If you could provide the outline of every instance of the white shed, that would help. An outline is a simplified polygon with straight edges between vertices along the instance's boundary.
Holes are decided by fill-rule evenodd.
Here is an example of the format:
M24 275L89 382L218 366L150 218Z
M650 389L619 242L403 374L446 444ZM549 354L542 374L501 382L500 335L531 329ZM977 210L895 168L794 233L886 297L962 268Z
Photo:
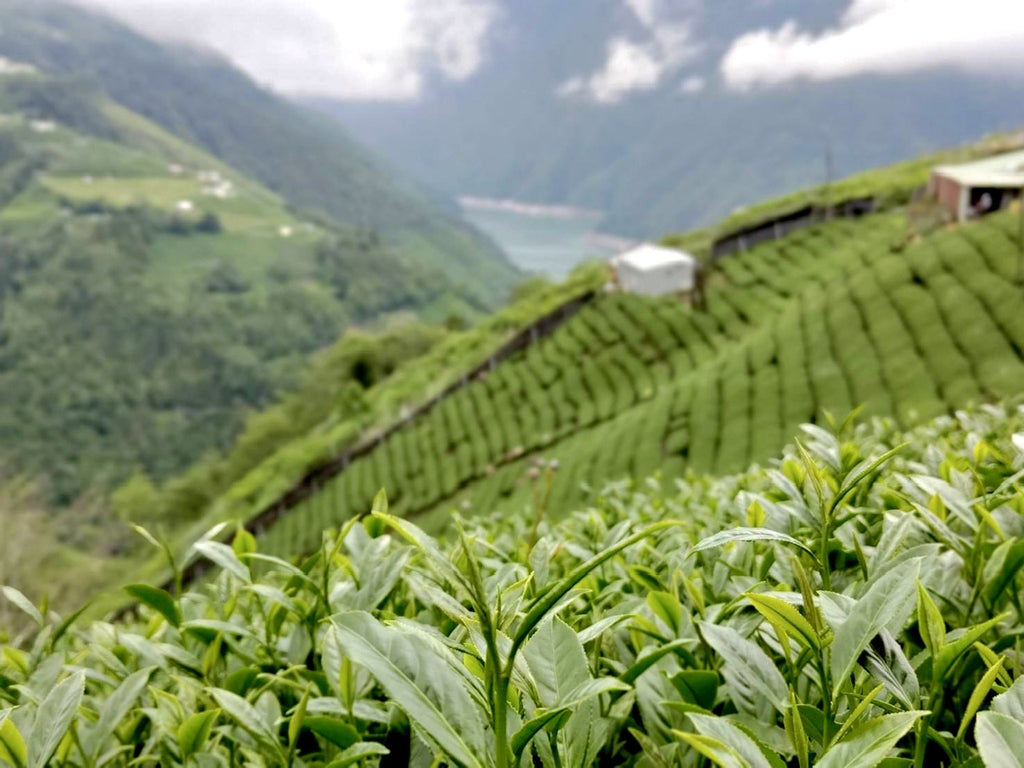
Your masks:
M695 257L683 251L647 243L644 243L613 258L611 263L616 273L619 286L626 291L643 295L688 294L693 292L697 286L699 263Z
M1000 154L977 161L956 165L943 165L934 167L928 190L961 221L1005 208L1012 199L1020 197L1024 188L1024 150Z

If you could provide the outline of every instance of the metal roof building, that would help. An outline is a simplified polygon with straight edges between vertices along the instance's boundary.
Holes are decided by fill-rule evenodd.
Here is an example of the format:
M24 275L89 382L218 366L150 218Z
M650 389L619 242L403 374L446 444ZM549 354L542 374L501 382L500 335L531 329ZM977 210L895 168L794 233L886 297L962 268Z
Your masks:
M643 295L689 294L696 289L699 267L699 263L695 257L681 250L663 247L648 242L614 257L610 262L616 273L618 285L624 290Z
M1013 199L1019 196L1024 188L1024 150L1003 154L964 164L936 166L932 172L929 191L936 196L941 204L955 214L959 222L974 216L981 215L1003 208Z

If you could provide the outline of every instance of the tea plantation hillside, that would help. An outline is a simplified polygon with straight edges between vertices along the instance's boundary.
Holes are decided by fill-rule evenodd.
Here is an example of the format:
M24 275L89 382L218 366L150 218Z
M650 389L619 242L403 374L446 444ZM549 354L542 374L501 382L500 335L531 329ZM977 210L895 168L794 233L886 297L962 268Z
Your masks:
M299 566L266 555L252 535L239 531L230 546L206 539L195 547L223 567L211 581L182 594L135 583L126 589L142 606L138 618L112 623L59 615L6 588L7 609L19 611L33 627L0 648L0 763L16 766L417 766L587 768L594 765L679 768L1015 767L1024 738L1024 672L1018 647L1024 626L1019 596L1024 560L1024 410L990 405L903 432L889 419L831 431L808 425L769 469L716 478L694 475L670 493L655 481L608 488L595 506L556 521L510 514L467 522L445 542L391 513L382 492L367 515L326 534Z
M722 261L707 291L706 310L692 309L674 300L611 294L594 301L551 336L445 399L439 406L412 421L328 483L312 499L285 515L266 535L265 547L284 556L316 547L321 530L368 506L377 488L389 488L395 512L442 525L452 507L482 514L540 508L559 514L584 500L583 486L596 488L615 478L660 472L666 480L688 472L730 472L772 456L799 424L863 406L865 415L887 415L908 426L963 406L1018 395L1024 385L1024 329L1018 273L1017 218L1002 215L905 245L906 223L900 214L882 214L855 221L834 221Z

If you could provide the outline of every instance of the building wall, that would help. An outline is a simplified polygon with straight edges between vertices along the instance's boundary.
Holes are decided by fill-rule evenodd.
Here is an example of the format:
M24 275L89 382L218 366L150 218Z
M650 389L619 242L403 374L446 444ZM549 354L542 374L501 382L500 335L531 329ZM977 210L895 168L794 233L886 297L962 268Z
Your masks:
M933 174L930 186L931 191L935 194L940 204L952 213L957 219L961 219L965 213L962 209L964 190L960 184L954 180L937 174Z
M635 269L627 263L619 263L618 268L619 283L622 289L632 293L652 296L683 293L690 293L695 288L697 264L687 263L670 264L655 269L647 270Z

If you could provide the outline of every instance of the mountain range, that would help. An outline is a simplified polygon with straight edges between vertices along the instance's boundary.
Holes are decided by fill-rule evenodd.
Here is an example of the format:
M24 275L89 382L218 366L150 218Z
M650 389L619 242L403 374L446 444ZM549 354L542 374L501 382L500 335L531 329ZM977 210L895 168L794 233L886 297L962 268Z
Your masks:
M221 57L209 51L158 43L107 17L63 2L0 1L0 57L36 67L63 83L66 92L92 90L162 127L167 132L199 147L269 188L293 206L323 213L340 223L377 230L404 253L443 269L457 281L474 284L485 303L501 296L513 273L493 244L459 220L452 205L428 196L367 151L335 123L296 106L262 88ZM32 105L39 116L60 118L61 99ZM109 126L92 125L91 129L113 133Z
M404 102L315 101L313 105L339 118L353 134L417 179L449 195L469 195L571 205L604 211L604 230L624 236L650 236L712 223L740 206L917 154L970 141L991 132L1010 130L1024 124L1019 80L947 69L883 76L863 76L740 92L726 86L719 70L720 59L736 36L755 28L777 28L798 17L801 29L814 33L835 22L845 3L799 0L675 3L692 9L687 30L675 43L684 61L652 87L627 93L606 93L604 102L581 96L582 78L602 68L610 39L642 42L665 32L666 19L647 26L621 0L517 0L501 3L501 28L481 69L472 78L434 83L420 99Z

